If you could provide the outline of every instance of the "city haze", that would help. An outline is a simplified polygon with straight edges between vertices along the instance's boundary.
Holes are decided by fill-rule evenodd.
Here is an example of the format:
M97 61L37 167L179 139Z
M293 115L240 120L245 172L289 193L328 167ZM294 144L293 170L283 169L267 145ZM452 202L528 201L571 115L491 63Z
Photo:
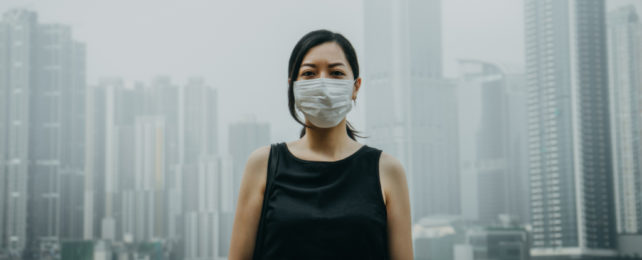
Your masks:
M206 1L157 1L5 0L0 3L0 259L94 259L144 257L155 259L226 259L244 168L250 153L261 146L298 139L302 127L291 118L287 105L287 64L293 47L304 34L322 28L343 34L356 49L363 81L356 104L346 119L367 138L356 140L392 155L402 163L409 188L414 259L479 260L487 258L524 260L577 259L603 257L614 260L639 254L642 241L642 123L639 118L642 101L642 0L514 0Z

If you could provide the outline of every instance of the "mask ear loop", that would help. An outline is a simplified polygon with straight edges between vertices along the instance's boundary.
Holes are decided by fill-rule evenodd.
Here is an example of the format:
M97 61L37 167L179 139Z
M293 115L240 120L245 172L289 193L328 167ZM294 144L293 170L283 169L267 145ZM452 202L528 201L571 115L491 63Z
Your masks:
M356 96L353 100L353 107L357 106L356 105ZM353 88L355 83L356 83L357 79L354 79L353 84Z

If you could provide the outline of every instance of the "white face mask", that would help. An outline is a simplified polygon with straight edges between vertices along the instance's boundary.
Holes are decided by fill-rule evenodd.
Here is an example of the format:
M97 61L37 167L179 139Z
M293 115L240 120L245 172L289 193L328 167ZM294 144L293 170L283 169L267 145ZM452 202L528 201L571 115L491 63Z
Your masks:
M293 90L296 108L300 110L313 125L322 128L329 128L338 125L352 108L351 100L353 89L353 85L356 80L347 80L327 78L316 78L318 79L300 80L294 82Z

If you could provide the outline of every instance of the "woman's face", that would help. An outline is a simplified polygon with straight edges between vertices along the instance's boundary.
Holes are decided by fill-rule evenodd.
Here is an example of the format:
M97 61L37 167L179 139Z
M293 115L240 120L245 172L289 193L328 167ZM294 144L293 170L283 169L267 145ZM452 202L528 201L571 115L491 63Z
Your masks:
M318 78L323 78L346 79L350 80L354 79L354 75L342 49L336 42L327 42L314 47L309 50L303 59L297 76L297 80L306 80ZM361 78L358 78L355 84L352 95L352 99L355 99L361 83Z

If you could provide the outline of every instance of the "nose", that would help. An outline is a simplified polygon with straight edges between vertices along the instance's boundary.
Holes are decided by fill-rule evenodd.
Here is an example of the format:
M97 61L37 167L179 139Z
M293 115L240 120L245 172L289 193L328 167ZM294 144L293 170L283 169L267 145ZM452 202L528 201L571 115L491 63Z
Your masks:
M327 78L329 77L328 72L327 72L323 70L322 70L319 75L320 78Z

